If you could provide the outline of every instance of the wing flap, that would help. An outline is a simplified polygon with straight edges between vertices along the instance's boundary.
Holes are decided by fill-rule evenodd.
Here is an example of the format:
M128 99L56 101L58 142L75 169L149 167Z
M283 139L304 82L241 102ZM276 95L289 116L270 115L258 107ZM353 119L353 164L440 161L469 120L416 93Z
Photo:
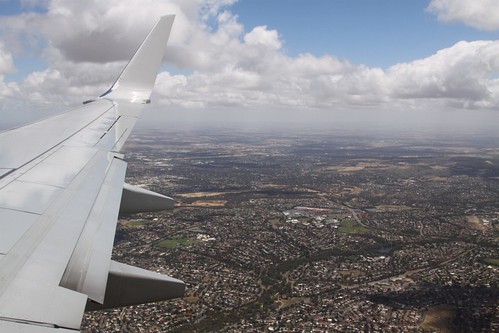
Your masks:
M63 274L72 252L82 230L106 175L109 164L107 152L100 151L92 159L69 186L58 197L54 199L46 210L16 244L3 260L21 258L27 258L22 268L18 274L29 276L35 275L39 281L58 285ZM2 264L0 268L0 277L6 272Z
M102 303L104 298L116 227L121 195L120 187L123 183L126 169L126 163L120 160L115 159L111 165L107 176L93 206L84 228L74 250L61 282L61 286L86 294L92 300Z
M116 160L105 151L98 151L62 193L52 200L48 207L29 228L0 261L0 317L13 318L60 325L66 327L79 327L81 320L81 314L86 303L87 296L58 286L60 282L72 253L107 175L111 161ZM40 307L44 310L35 310ZM44 305L44 301L50 305Z

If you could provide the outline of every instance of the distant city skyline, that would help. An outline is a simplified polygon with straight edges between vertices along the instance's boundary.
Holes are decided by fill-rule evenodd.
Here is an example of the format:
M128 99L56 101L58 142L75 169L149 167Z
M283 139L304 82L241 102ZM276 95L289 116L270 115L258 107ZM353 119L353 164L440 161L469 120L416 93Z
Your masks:
M454 112L459 120L471 117L480 126L496 120L499 100L499 2L491 0L471 1L459 0L377 1L355 0L351 1L217 0L168 0L88 2L47 0L33 1L0 0L0 111L5 122L42 117L99 95L108 88L151 26L160 15L174 13L176 17L164 64L158 78L150 111L143 122L172 121L172 118L207 117L221 120L228 118L270 120L281 117L300 121L332 119L349 123L359 118L370 123L383 118L393 119L392 112L404 112L401 120L423 118L423 123L448 117L446 112ZM228 111L237 113L227 117Z

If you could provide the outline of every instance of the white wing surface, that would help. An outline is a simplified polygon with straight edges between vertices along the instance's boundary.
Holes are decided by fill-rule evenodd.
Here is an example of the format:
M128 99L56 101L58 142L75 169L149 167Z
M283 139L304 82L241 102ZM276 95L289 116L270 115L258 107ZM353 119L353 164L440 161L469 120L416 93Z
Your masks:
M175 16L164 16L156 24L110 90L97 99L60 115L26 126L0 133L0 332L54 332L79 331L83 314L87 310L143 303L182 296L185 288L183 281L111 261L111 254L119 211L137 212L172 208L173 199L128 185L124 186L126 163L119 152L132 130L144 104L148 103ZM127 202L133 202L133 207L128 207Z

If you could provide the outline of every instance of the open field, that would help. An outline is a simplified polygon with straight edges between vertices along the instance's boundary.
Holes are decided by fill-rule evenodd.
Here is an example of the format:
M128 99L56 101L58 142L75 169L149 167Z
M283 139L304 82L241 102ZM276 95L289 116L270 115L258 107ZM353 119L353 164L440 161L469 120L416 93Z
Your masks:
M227 202L227 200L197 200L189 204L184 203L180 206L187 207L224 207Z
M451 333L457 331L454 322L453 324L456 314L456 310L454 306L448 305L438 305L433 307L429 308L425 314L423 323L421 325L422 328L432 331L435 331L441 333Z
M176 194L177 197L188 198L196 198L209 197L223 195L231 192L194 192L192 193L182 193Z
M355 220L344 220L340 222L340 225L338 229L341 232L351 234L362 234L366 233L370 230L366 228L357 223Z
M134 220L132 221L128 221L124 223L127 227L136 228L144 226L147 222L148 221L138 220L140 221Z
M375 207L381 211L396 212L400 211L404 211L414 209L414 208L408 206L402 205L379 205Z
M194 244L196 241L191 239L182 237L181 236L177 236L170 239L166 239L158 242L157 244L156 242L156 246L167 249L173 249L180 245L186 245L186 246Z
M484 261L484 262L491 265L498 266L499 266L499 258L486 258L482 260Z
M291 297L293 298L284 299L280 299L276 301L279 305L279 309L285 308L296 304L304 301L308 299L309 298L303 297Z
M466 217L468 224L469 222L470 227L476 230L483 231L487 231L488 229L488 227L484 225L481 219L477 216L468 216Z

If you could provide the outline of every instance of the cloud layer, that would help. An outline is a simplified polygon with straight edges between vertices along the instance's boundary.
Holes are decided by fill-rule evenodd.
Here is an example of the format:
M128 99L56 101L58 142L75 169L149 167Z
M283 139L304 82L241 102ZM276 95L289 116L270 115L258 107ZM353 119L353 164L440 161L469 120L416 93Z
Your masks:
M159 74L154 95L156 105L178 108L239 109L332 109L339 110L360 109L377 110L439 108L495 108L499 101L499 41L460 42L429 57L411 62L397 64L387 69L373 68L339 59L332 55L318 57L309 53L291 57L283 49L283 36L266 26L244 27L230 10L233 0L132 0L124 2L119 0L99 1L54 0L35 3L47 10L41 13L29 12L0 19L0 32L5 42L0 48L0 109L16 105L13 101L25 100L24 108L49 108L62 103L74 104L99 95L109 87L152 25L162 13L176 13L176 19L167 51L166 62L177 68L176 73L164 71ZM433 0L428 8L442 20L451 21L459 20L474 25L476 14L481 16L485 7L477 7L474 1L457 1ZM49 64L45 70L32 72L19 82L6 82L4 75L15 70L15 56L24 52L38 53ZM490 14L480 20L482 29L499 29L499 20ZM489 6L495 6L496 1L490 0Z
M461 22L478 29L493 31L499 29L499 1L493 0L432 0L428 7L429 11L437 15L438 19L444 22Z

